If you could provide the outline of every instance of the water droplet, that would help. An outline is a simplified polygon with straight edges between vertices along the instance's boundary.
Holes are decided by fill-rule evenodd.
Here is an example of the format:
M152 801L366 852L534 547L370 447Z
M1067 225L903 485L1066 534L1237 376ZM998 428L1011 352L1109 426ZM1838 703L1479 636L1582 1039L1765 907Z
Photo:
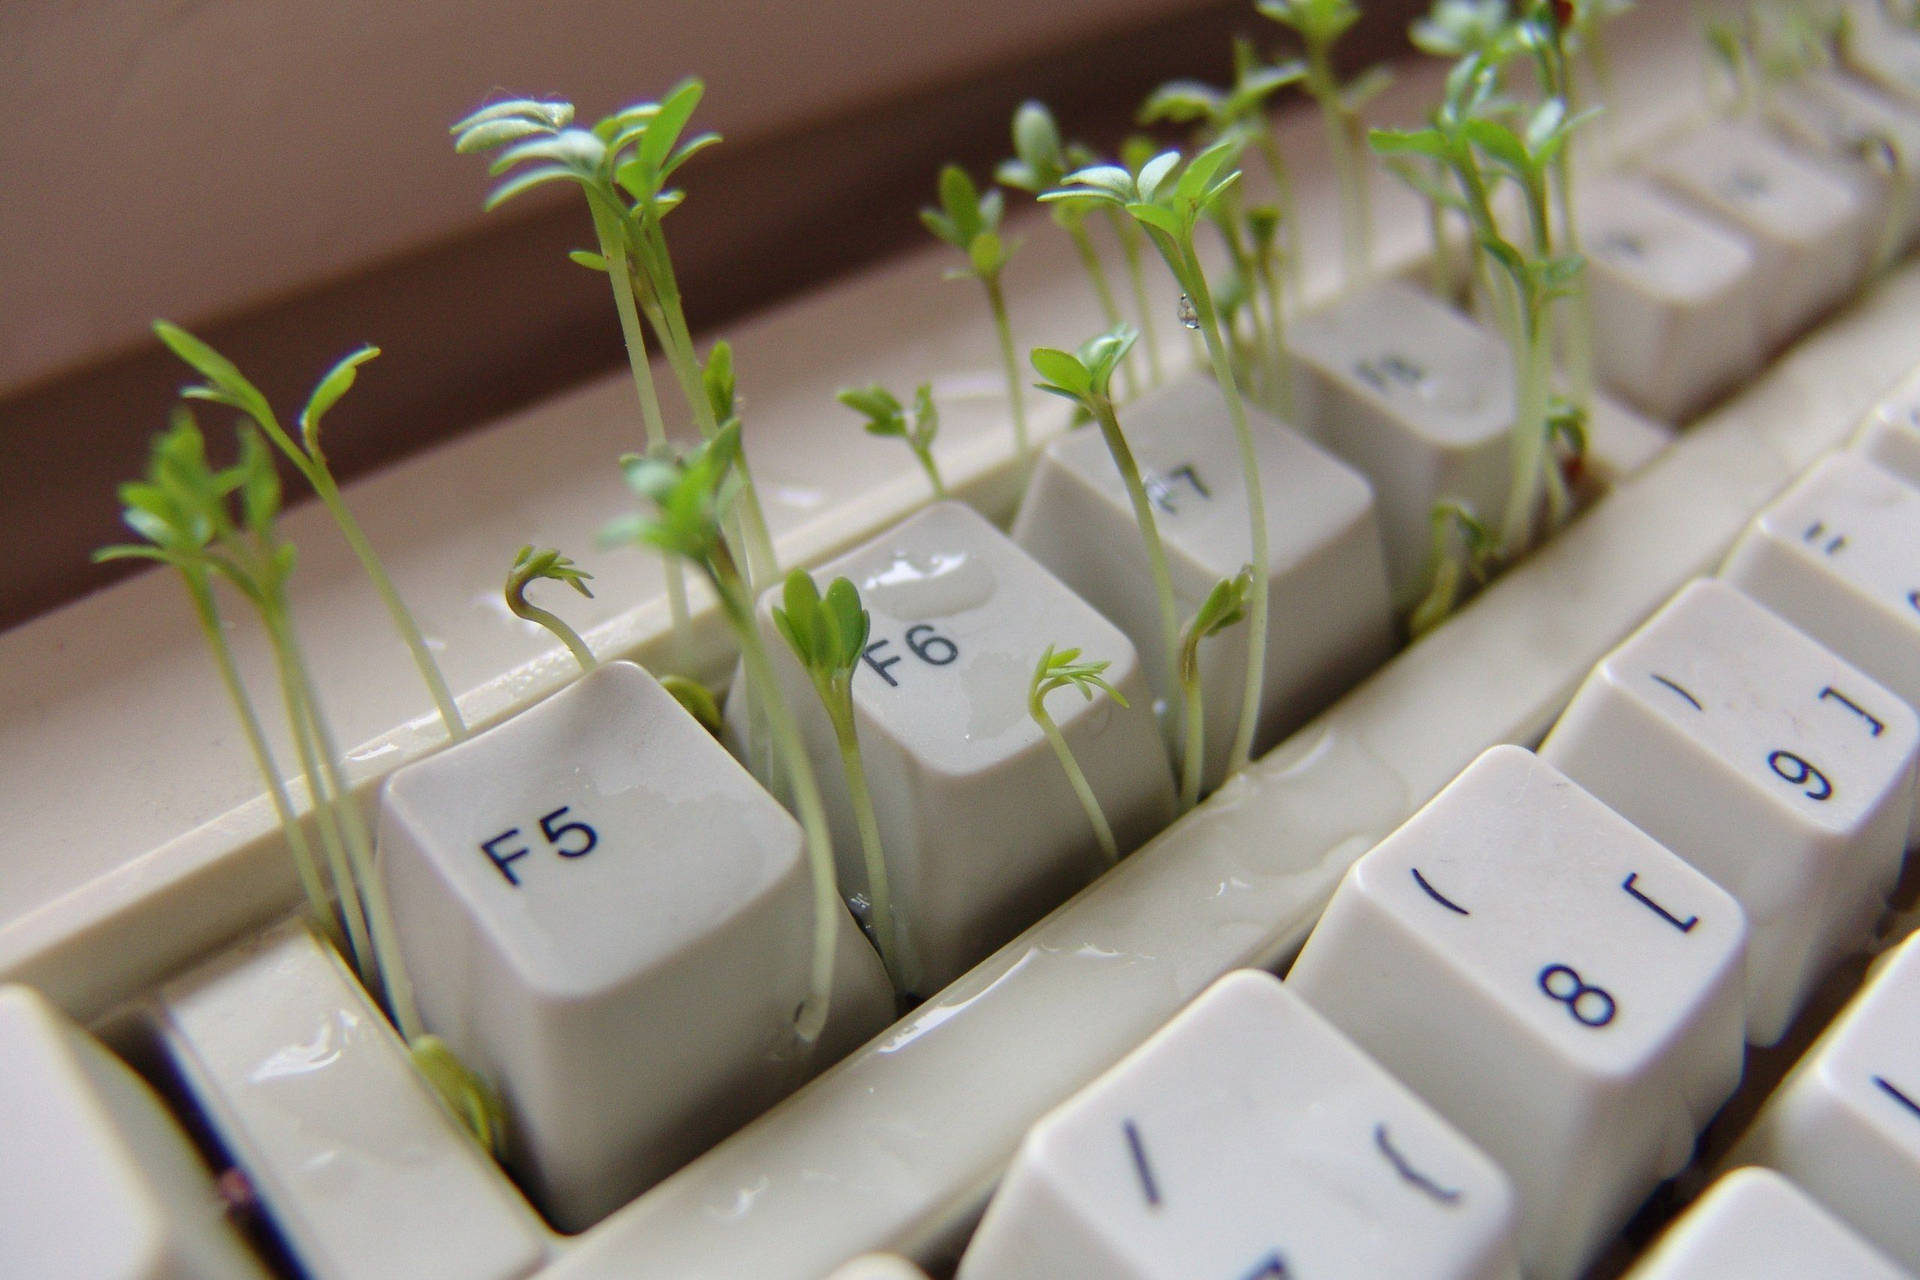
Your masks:
M1176 312L1177 319L1183 326L1190 330L1198 330L1200 326L1198 314L1190 296L1183 292L1180 296Z

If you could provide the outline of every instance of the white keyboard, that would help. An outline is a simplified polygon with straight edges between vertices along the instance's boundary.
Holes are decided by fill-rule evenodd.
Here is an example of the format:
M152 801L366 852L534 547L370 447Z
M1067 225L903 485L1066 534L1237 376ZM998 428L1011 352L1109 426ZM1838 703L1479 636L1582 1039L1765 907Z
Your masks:
M869 1249L951 1266L1027 1127L1133 1048L1224 972L1243 967L1285 968L1348 867L1493 743L1537 743L1592 665L1690 578L1712 570L1754 513L1851 432L1880 396L1919 361L1920 265L1909 262L1869 287L1669 444L1633 428L1596 434L1595 470L1611 488L1579 521L1160 836L787 1101L577 1237L552 1234L489 1172L477 1192L524 1274L551 1276L816 1276ZM158 987L217 955L247 982L255 959L282 954L261 938L295 910L298 886L177 585L156 573L123 583L2 636L0 860L0 981L27 983L146 1065L172 1044L147 1015ZM567 549L595 573L596 600L567 604L596 653L652 663L671 645L659 568L639 554L589 554L598 524L630 503L610 460L640 438L628 379L621 373L354 485L348 496L435 647L470 724L496 723L569 683L574 660L500 604L497 588L514 548L528 541ZM962 285L942 283L939 252L902 258L731 331L757 482L785 565L818 563L890 526L923 503L926 481L904 448L865 436L832 393L879 378L897 389L931 379L942 404L940 464L956 494L1003 521L1018 500L990 327ZM356 568L309 505L286 521L302 552L295 604L322 697L349 752L355 793L371 809L385 775L437 748L441 728ZM1701 52L1684 5L1648 5L1618 26L1618 113L1607 138L1624 153L1696 112ZM1064 240L1035 218L1006 281L1019 341L1068 347L1101 327ZM1333 196L1314 117L1294 111L1279 126L1302 183L1309 295L1330 297L1338 274ZM1780 1050L1750 1052L1748 1081L1708 1140L1726 1145L1846 991L1819 997ZM1376 192L1378 262L1411 269L1425 245L1422 210L1382 176ZM1406 68L1377 114L1407 123L1438 84L1434 67ZM723 681L732 661L710 599L694 593L703 676ZM381 1134L369 1131L309 1154L376 1164ZM249 677L269 672L260 637L240 631L235 642ZM1065 412L1032 403L1039 437L1065 430ZM414 1116L407 1131L428 1148L456 1139ZM1186 353L1168 301L1164 355ZM176 1061L167 1071L191 1081L218 1064ZM1599 1264L1613 1274L1633 1255L1623 1242ZM334 979L312 976L320 1007ZM390 1087L369 1067L369 1097Z

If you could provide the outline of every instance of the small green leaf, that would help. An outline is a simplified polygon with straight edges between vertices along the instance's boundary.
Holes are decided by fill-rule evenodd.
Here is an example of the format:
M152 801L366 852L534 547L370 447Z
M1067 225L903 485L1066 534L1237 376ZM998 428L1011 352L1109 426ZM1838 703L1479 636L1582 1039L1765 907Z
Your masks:
M1077 356L1062 350L1042 347L1033 349L1030 355L1032 366L1049 385L1041 385L1043 390L1057 390L1072 398L1084 399L1091 395L1091 375Z
M1007 254L1005 244L997 233L991 230L979 232L968 244L968 257L974 272L983 277L990 277L997 274L1005 265Z
M1137 188L1141 201L1151 203L1158 200L1161 187L1170 175L1180 165L1181 157L1178 151L1166 151L1156 156L1143 166L1137 180Z
M716 738L723 734L724 722L718 701L706 686L687 677L670 674L659 678L660 685L704 728Z
M553 181L564 179L579 182L582 176L567 168L555 164L525 171L502 183L489 193L483 202L483 211L489 212L511 199L534 187Z
M586 250L573 250L568 253L569 260L587 269L603 273L607 272L608 268L605 258L600 254Z
M710 351L702 373L702 383L716 422L725 423L736 416L736 384L732 354L730 344L724 340L716 342Z
M492 104L476 111L450 127L449 133L460 134L479 126L499 120L517 118L540 122L553 129L565 128L575 116L572 104L562 101L544 101L529 99L513 99Z
M455 147L456 153L467 154L488 149L534 135L549 135L555 131L543 122L521 118L507 117L481 123L459 132Z
M367 344L343 357L319 380L298 417L303 442L310 455L319 456L319 432L321 419L356 382L358 367L382 354L378 347Z
M1450 158L1450 150L1445 136L1438 129L1404 130L1375 128L1369 131L1368 140L1372 150L1381 156L1420 155L1444 162Z

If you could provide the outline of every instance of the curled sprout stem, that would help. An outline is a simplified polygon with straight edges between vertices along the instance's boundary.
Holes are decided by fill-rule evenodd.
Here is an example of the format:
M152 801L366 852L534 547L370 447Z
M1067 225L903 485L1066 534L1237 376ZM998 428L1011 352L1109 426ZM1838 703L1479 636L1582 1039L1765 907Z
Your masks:
M1080 649L1057 650L1049 645L1037 664L1029 686L1028 711L1053 749L1092 826L1107 864L1116 864L1119 857L1117 843L1097 797L1061 731L1045 709L1045 695L1062 687L1074 687L1090 702L1096 689L1107 694L1122 708L1129 706L1124 697L1102 677L1110 661L1080 661Z
M1250 564L1232 578L1220 579L1215 585L1181 635L1177 673L1181 691L1186 733L1179 805L1181 814L1190 810L1199 802L1204 771L1205 725L1202 685L1198 654L1200 642L1245 619L1252 574Z
M585 581L593 577L556 549L539 549L527 544L517 552L505 583L504 594L508 607L516 616L544 627L564 643L584 674L595 667L596 659L584 640L573 627L551 612L533 604L526 596L526 589L535 580L550 580L566 583L583 596L591 599L592 593Z

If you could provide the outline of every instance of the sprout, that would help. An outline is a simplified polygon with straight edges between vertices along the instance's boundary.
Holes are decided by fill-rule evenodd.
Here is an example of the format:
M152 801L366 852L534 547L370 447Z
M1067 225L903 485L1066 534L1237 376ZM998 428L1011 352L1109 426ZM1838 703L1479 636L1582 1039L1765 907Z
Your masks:
M1204 770L1204 705L1198 657L1199 643L1244 620L1253 575L1250 564L1233 577L1217 581L1180 638L1177 670L1187 727L1180 802L1181 812L1191 809L1199 802L1201 780Z
M872 622L853 583L844 577L834 579L823 598L808 573L796 569L789 574L783 590L784 607L773 607L774 622L811 681L833 727L861 842L869 892L871 925L879 954L898 992L912 991L918 978L905 970L892 908L888 873L877 820L858 739L851 689L852 677L864 651Z
M1305 53L1304 87L1320 106L1339 190L1342 213L1345 279L1350 288L1364 279L1371 266L1372 219L1367 175L1362 165L1363 125L1359 111L1385 88L1391 77L1384 67L1372 67L1344 84L1336 77L1331 56L1333 45L1359 20L1360 12L1353 0L1255 0L1258 12L1297 33Z
M1486 581L1498 561L1497 544L1493 534L1465 503L1453 501L1437 502L1430 514L1430 547L1424 576L1431 585L1408 619L1411 638L1418 639L1440 625L1454 611L1467 576L1477 583Z
M536 549L530 544L520 548L509 571L504 590L505 600L511 612L523 619L545 627L564 643L578 663L583 673L592 670L596 664L596 659L577 631L556 615L531 603L525 595L527 586L534 581L544 579L566 583L584 597L591 598L592 592L585 582L593 576L578 568L568 557L553 549Z
M944 500L949 497L932 450L938 430L939 416L932 400L930 383L922 383L915 390L911 418L896 396L875 382L864 388L847 388L838 392L836 398L842 404L867 418L864 429L873 436L898 438L905 442L928 477L936 500Z
M355 383L358 367L380 354L378 348L366 345L344 357L321 377L297 418L300 440L297 444L280 425L264 395L226 358L187 331L162 319L154 323L154 332L170 350L206 380L182 389L182 397L225 405L245 415L290 460L325 505L377 591L431 695L450 739L459 740L467 732L453 697L419 629L341 495L320 446L321 419Z
M651 514L637 513L608 522L601 534L602 543L639 542L694 565L707 577L739 647L749 688L769 720L772 743L789 778L805 836L815 900L815 924L809 995L795 1015L795 1034L808 1045L816 1043L824 1027L831 1002L838 914L843 911L835 876L831 838L817 782L793 713L780 693L771 663L753 616L752 597L723 526L728 509L741 495L739 424L733 421L680 457L627 455L620 460L627 485L654 508Z
M1029 449L1024 404L1013 338L1000 278L1013 247L998 233L1004 202L998 190L981 194L963 169L950 164L941 170L938 185L941 208L924 207L919 214L924 225L938 238L962 252L968 266L949 271L949 278L978 278L986 292L997 335L1008 391L1017 453L1024 459Z
M1144 164L1137 175L1117 166L1096 166L1068 175L1066 190L1044 194L1042 200L1092 195L1122 209L1144 228L1182 290L1211 358L1237 441L1247 500L1253 563L1262 568L1253 578L1249 609L1248 663L1239 722L1229 760L1229 774L1248 763L1261 703L1268 620L1268 530L1254 442L1213 297L1198 260L1193 238L1197 222L1239 178L1239 170L1230 166L1232 145L1224 142L1202 151L1183 166L1178 151L1167 151Z
M1110 665L1109 660L1080 661L1080 649L1057 650L1050 645L1039 659L1029 685L1028 711L1051 745L1087 815L1108 865L1118 863L1118 845L1098 800L1060 730L1045 709L1044 700L1048 693L1063 687L1074 687L1090 702L1096 689L1109 695L1122 709L1128 706L1126 699L1104 679L1103 673Z
M347 784L342 755L327 724L297 640L287 593L296 551L276 531L282 493L261 433L250 424L240 428L238 461L216 472L208 463L200 430L184 406L175 412L170 428L155 440L146 480L122 485L123 519L144 543L101 548L96 561L141 557L173 566L181 576L282 826L309 909L336 946L345 939L348 959L369 991L382 993L393 1021L429 1080L483 1144L498 1152L500 1105L487 1086L423 1031L395 934L386 894L374 866L371 835ZM257 613L273 653L280 689L325 859L325 868L314 859L227 643L212 587L216 576L238 591ZM225 378L227 390L252 389L233 372ZM258 422L266 406L236 405ZM330 401L316 391L314 423ZM334 399L352 381L334 378ZM197 397L233 403L222 395Z

